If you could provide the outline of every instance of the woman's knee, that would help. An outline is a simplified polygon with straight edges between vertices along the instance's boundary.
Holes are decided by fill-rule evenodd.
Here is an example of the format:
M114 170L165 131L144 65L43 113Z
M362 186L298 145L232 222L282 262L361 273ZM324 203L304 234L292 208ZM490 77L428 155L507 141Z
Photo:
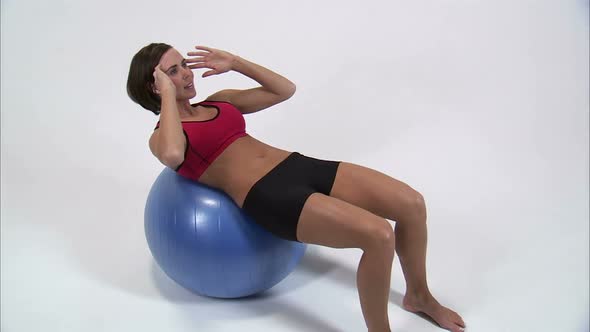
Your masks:
M395 234L394 230L392 226L386 219L378 222L374 225L370 231L368 244L366 249L375 248L379 249L394 250L395 246Z
M419 215L421 216L426 215L426 205L425 200L422 194L416 191L412 192L414 193L408 195L405 200L405 216L414 216Z

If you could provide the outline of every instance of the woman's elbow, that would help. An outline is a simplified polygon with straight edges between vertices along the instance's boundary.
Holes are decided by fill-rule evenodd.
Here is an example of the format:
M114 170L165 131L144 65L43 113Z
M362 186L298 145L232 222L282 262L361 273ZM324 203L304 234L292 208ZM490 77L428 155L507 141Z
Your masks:
M289 92L290 92L288 96L289 96L289 98L293 96L295 94L296 90L296 86L295 84L291 82L290 88Z

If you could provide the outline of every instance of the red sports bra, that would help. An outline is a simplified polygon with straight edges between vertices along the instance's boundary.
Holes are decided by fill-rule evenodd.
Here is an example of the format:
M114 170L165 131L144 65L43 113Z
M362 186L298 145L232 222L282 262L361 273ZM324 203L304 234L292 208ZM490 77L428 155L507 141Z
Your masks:
M202 121L182 121L183 132L187 141L184 157L184 161L174 170L179 174L190 179L197 181L204 172L223 151L232 143L239 138L247 135L245 121L243 115L235 106L228 102L220 101L204 101L193 105L213 106L218 110L216 116L211 119ZM160 121L159 120L154 130L159 128Z

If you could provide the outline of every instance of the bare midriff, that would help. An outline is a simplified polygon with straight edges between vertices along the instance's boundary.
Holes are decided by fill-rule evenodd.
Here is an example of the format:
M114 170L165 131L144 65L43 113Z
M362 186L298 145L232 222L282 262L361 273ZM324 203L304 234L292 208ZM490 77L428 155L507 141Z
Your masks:
M201 176L198 181L201 183L220 189L229 195L241 209L248 193L254 184L263 177L279 163L288 157L291 152L276 148L266 144L248 135L247 135L236 140L223 151L213 162Z

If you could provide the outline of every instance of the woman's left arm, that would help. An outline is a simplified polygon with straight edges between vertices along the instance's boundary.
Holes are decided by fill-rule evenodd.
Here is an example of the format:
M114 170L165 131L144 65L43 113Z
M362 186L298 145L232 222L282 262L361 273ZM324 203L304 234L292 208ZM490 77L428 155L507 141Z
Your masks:
M208 97L208 100L226 101L231 103L235 106L243 113L253 113L269 107L288 99L295 93L296 87L293 82L269 69L227 52L202 46L196 46L197 49L201 49L208 52L189 52L188 55L199 55L199 59L190 59L186 62L198 63L189 67L193 69L200 68L211 68L212 70L204 73L203 77L219 74L231 70L238 72L251 78L258 82L262 86L255 88L243 90L231 89L222 90Z

